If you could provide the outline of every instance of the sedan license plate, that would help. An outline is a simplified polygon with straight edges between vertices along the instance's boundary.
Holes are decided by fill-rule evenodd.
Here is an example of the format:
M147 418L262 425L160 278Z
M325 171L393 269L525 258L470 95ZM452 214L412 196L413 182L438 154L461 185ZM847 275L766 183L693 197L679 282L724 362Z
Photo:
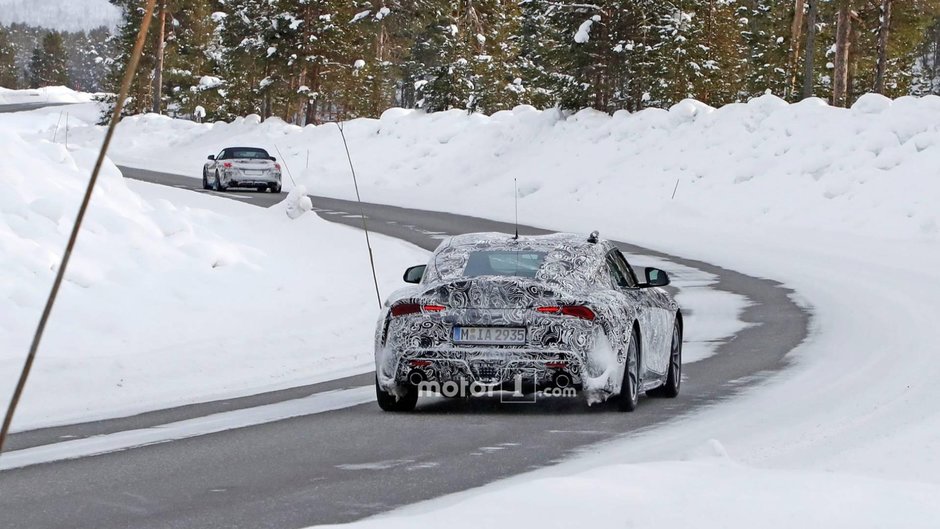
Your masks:
M497 345L518 345L525 344L526 338L526 329L523 327L454 327L453 334L453 343L464 344Z

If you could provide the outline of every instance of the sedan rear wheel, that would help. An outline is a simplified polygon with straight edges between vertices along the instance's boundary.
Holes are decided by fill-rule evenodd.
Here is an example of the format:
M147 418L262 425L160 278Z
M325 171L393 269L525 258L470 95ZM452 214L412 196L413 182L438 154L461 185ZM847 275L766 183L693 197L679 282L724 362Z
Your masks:
M639 336L634 328L629 344L621 389L617 403L619 411L631 412L635 410L638 404L639 382L639 348L638 344Z
M653 397L674 398L679 395L681 383L682 357L682 337L681 328L678 317L674 325L670 354L670 361L667 378L664 384L659 387L647 392L647 395Z
M398 397L383 390L380 386L376 377L375 386L378 406L384 411L391 412L405 412L414 410L418 397L418 388L409 384L407 387L405 395Z

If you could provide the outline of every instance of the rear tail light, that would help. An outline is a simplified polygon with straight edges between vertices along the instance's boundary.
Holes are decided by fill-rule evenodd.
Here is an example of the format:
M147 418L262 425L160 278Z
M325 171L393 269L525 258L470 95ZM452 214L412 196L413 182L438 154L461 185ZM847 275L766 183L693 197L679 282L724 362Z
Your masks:
M281 171L281 165L279 163L275 163L274 166L277 171Z
M223 162L223 167L228 168L234 167L233 166L233 164L229 162L225 162L224 164Z
M545 314L553 314L570 316L592 321L596 318L595 313L588 307L581 305L571 305L567 306L545 306L536 308L537 312Z
M441 305L436 305L430 304L426 305L422 305L414 303L399 303L392 306L390 310L392 316L395 317L421 312L421 311L428 312L439 312L443 311L447 308Z

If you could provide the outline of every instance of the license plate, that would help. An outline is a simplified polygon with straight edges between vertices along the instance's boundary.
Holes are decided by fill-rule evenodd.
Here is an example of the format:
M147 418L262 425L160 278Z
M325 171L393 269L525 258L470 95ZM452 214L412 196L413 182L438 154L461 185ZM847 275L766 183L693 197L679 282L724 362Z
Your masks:
M247 175L252 176L259 176L263 174L263 171L259 170L246 170L243 172Z
M453 334L453 342L461 344L516 345L525 343L526 339L526 328L492 327L454 327Z

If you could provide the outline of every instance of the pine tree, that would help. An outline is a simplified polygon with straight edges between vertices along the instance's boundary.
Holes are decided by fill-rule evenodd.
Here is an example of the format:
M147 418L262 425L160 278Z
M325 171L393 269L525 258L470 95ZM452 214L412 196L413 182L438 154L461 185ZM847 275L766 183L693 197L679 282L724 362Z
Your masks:
M139 0L110 0L112 4L119 6L124 11L124 20L118 29L112 40L114 47L113 55L104 59L110 70L105 80L105 90L111 93L118 93L124 72L134 47L143 18L145 1ZM147 39L134 77L129 92L129 98L122 110L123 115L131 115L149 112L152 107L152 77L155 64L155 51L153 47L153 39ZM101 118L105 123L111 114L110 109L104 108ZM104 96L104 101L113 105L112 97Z
M64 47L63 38L59 32L49 32L42 40L41 46L35 49L31 58L29 75L31 88L37 88L47 86L64 86L69 84L67 60L67 53Z
M167 26L165 38L166 43L163 74L163 99L169 113L185 116L192 116L197 106L202 106L207 112L207 119L212 120L227 116L218 112L224 101L225 85L215 82L220 76L217 58L219 54L219 24L224 17L217 19L212 16L216 12L210 0L175 0L167 3Z
M792 2L775 0L754 0L741 6L739 14L745 22L745 27L742 33L744 43L748 51L747 66L747 96L752 97L758 96L768 91L780 97L784 97L789 93L790 79L790 52L792 44Z
M13 43L10 39L9 33L2 27L0 27L0 87L11 89L16 89L18 86L19 77L16 65L16 49Z

